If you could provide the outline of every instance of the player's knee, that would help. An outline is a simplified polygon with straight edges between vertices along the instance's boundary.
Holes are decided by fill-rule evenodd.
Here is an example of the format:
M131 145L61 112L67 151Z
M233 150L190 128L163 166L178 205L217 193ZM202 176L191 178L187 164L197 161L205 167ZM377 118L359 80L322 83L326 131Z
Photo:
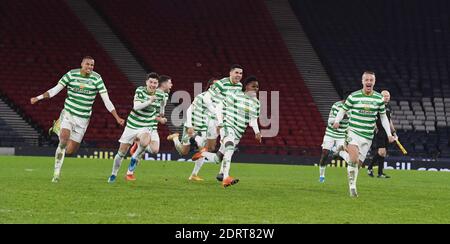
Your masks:
M70 155L76 153L77 149L78 148L68 147L67 147L66 151L66 155Z
M149 133L144 133L139 136L138 135L139 143L140 145L145 147L149 145L151 141L151 138Z
M215 151L216 147L216 146L215 142L212 142L208 141L207 146L209 152Z
M188 154L189 152L189 148L187 148L183 146L179 153L180 153L181 156L184 156Z
M67 144L69 140L69 136L60 135L59 138L59 143L62 144L67 145Z
M66 155L70 155L74 153L76 151L76 147L74 145L70 144L66 147Z
M159 148L160 150L159 145L152 145L150 144L151 151L155 154L159 153Z
M186 151L184 149L178 152L180 156L185 156L189 153L186 153Z
M68 140L69 140L70 136L70 131L66 129L61 129L60 133L59 134L59 139L60 141L64 141L66 144Z
M360 161L358 155L354 156L356 155L349 155L349 158L351 162L358 163Z
M145 148L150 144L145 142L146 141L140 140L139 145L140 147Z
M123 153L121 154L126 154L128 151L130 147L130 144L125 144L121 143L119 147L118 152Z
M141 146L145 148L146 147L151 145L151 141L150 138L142 138L139 143Z

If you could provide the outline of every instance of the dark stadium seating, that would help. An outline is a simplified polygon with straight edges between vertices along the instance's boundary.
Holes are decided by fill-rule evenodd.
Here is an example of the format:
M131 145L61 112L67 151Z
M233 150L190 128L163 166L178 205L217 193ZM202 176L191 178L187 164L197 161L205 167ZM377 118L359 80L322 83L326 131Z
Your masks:
M90 2L105 18L138 59L144 63L147 69L172 76L175 84L174 89L193 92L193 82L203 82L212 76L221 77L226 76L230 63L241 63L245 68L245 75L254 74L261 80L261 90L280 91L280 127L279 136L265 139L262 146L257 144L250 128L242 140L243 150L247 152L307 155L317 154L324 130L324 123L273 22L270 15L262 1L245 0L191 1L147 1L141 0L126 2L115 0L91 0ZM62 106L65 93L35 106L29 105L29 97L37 95L56 84L57 80L69 69L78 67L82 56L91 54L96 60L96 70L103 76L111 98L121 116L125 117L130 110L134 87L117 68L110 58L88 32L77 18L63 2L52 0L43 2L34 0L25 3L7 0L2 2L2 6L6 11L2 18L0 33L2 37L0 55L4 68L0 72L2 92L43 129L50 128L52 120L57 118ZM100 101L94 104L94 113L84 141L89 145L114 147L122 129L115 125L115 121ZM169 132L163 125L160 135L163 149L169 145L164 139ZM45 10L47 14L40 14Z
M399 1L383 0L372 1L366 0L348 0L342 5L340 1L326 0L291 0L290 3L304 27L314 47L335 83L336 88L340 93L360 89L361 74L365 70L372 70L376 72L377 78L376 90L388 89L393 99L394 122L399 130L400 138L412 155L425 156L450 156L448 127L450 123L450 85L449 80L450 54L450 24L449 20L450 4L445 0L436 0L432 1L418 0ZM392 150L393 155L399 151Z
M30 97L38 95L57 84L61 76L71 69L80 67L81 58L86 55L94 56L96 63L95 70L102 75L112 101L121 116L125 117L131 108L134 89L132 85L119 70L110 58L94 39L63 1L55 0L40 1L36 0L24 1L2 0L2 15L0 25L0 81L0 90L29 117L43 129L47 130L52 125L52 120L57 119L63 106L63 101L66 96L65 90L49 101L43 101L36 105L30 105ZM85 137L86 142L96 145L117 146L117 140L123 130L114 124L116 124L114 119L105 108L98 95L89 127Z
M265 139L262 147L258 147L250 128L242 140L242 145L247 145L248 152L260 152L286 154L316 154L322 139L324 128L324 123L308 91L263 2L251 0L224 0L204 1L200 0L184 1L171 0L163 1L147 1L93 0L89 2L97 8L134 52L146 65L150 69L174 77L174 90L185 90L193 93L193 82L203 82L212 76L227 76L229 64L240 63L245 67L244 76L254 74L259 78L261 89L267 91L276 90L280 91L280 133L278 137Z
M20 137L18 133L5 123L5 121L0 118L0 147L8 147L19 146L28 145L24 142L24 138Z

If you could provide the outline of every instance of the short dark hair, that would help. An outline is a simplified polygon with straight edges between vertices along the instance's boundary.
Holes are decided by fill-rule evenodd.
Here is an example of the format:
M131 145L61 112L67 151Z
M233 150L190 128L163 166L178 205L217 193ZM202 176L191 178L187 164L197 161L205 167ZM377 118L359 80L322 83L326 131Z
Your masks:
M246 86L252 82L257 81L259 80L255 77L257 76L251 75L250 76L246 78L243 82L243 90L245 90Z
M161 84L166 82L172 78L166 75L160 75L158 81L159 79L159 86L161 86Z
M158 79L158 81L160 76L156 73L156 72L152 72L148 74L147 75L146 80L151 79L149 78Z
M95 60L94 59L92 56L87 55L88 56L84 56L82 59L83 62L85 59Z
M231 64L230 71L231 71L235 69L242 69L243 70L244 69L243 66L242 66L238 64L233 64L232 66Z
M363 76L364 74L375 75L375 72L374 71L366 70L365 72L364 70Z

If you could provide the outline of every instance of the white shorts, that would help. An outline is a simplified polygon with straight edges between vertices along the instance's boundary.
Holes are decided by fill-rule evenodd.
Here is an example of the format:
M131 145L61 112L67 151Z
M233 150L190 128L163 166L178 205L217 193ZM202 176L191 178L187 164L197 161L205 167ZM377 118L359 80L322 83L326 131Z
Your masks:
M160 142L160 140L159 135L156 129L154 130L152 130L150 135L151 137L151 142L156 142L159 148Z
M237 139L234 130L230 128L224 129L226 128L222 128L224 137L222 138L221 139L221 143L219 151L223 153L225 152L225 146L227 143L228 142L232 142L234 146L234 148L236 148L240 141L240 139Z
M127 127L126 126L120 139L119 140L120 143L130 144L131 145L139 134L148 133L150 134L151 141L157 141L159 144L159 136L156 130L153 130L149 128L144 128L134 129Z
M70 132L70 137L69 139L79 143L81 143L82 140L89 124L89 118L81 118L73 115L63 109L61 112L60 117L60 128L68 129Z
M213 140L217 139L218 135L217 130L218 121L216 120L211 119L208 121L207 138L209 140Z
M323 150L324 149L331 151L336 151L339 147L344 145L345 141L345 139L344 138L338 139L331 137L327 135L325 135L323 139L323 142L321 146Z
M207 142L207 133L203 131L199 133L199 134L200 135L196 134L201 137L201 145L198 145L199 148L205 147Z
M370 149L372 142L372 140L367 139L360 136L349 130L347 134L346 143L349 145L354 145L358 146L359 150L359 160L362 162L364 162L365 158L366 158L367 154Z

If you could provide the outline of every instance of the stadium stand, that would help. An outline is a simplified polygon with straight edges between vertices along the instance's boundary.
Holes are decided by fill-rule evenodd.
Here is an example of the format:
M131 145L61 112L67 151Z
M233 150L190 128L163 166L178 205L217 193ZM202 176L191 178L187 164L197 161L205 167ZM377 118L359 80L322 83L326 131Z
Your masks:
M147 66L160 73L168 74L174 78L174 90L185 90L193 93L193 82L203 82L212 76L226 76L230 63L241 63L245 68L245 75L254 74L261 80L260 86L262 90L269 91L276 90L280 91L280 132L278 137L265 139L262 147L255 142L253 134L250 128L240 143L247 146L240 149L250 153L293 154L311 154L318 155L325 125L318 111L279 34L263 1L237 0L228 0L206 1L194 0L189 2L172 0L166 1L150 1L140 0L128 2L113 0L93 0L89 2L101 12L122 38L128 42L135 55L139 57Z
M377 1L359 0L348 0L344 6L339 1L325 0L321 1L305 0L290 0L292 6L332 79L334 80L336 89L341 93L359 89L362 70L374 70L377 75L376 90L389 89L393 98L393 121L397 126L401 140L412 154L419 156L448 157L450 153L448 128L450 107L450 86L448 79L450 43L448 14L450 6L446 0L437 0L432 3L423 0L397 1L381 0ZM400 153L392 150L393 154Z
M0 147L9 147L26 145L28 144L24 143L24 139L21 137L19 135L16 131L12 130L11 127L8 126L4 120L0 118Z
M0 24L0 60L2 68L0 70L0 89L5 96L23 111L25 115L43 131L51 127L53 120L57 119L62 108L66 93L64 90L53 99L31 106L29 98L38 95L57 84L58 80L69 70L80 67L81 58L86 55L94 56L96 63L95 71L102 75L112 100L119 114L125 118L132 106L132 99L134 92L133 86L118 69L113 62L71 11L65 3L57 0L40 1L36 0L24 1L3 0L2 5L2 20ZM97 96L89 128L85 136L85 141L88 145L99 146L116 147L118 138L123 130L116 125L114 119L105 108L99 96Z

